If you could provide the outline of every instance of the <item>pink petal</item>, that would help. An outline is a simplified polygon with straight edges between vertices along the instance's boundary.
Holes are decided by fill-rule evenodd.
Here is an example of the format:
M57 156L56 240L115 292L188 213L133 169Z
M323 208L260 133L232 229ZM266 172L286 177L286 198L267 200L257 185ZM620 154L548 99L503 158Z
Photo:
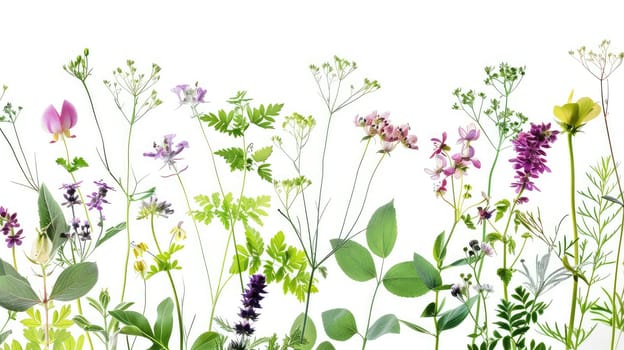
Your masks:
M66 100L64 100L60 117L61 123L64 130L68 130L77 124L77 113L75 107L71 103Z
M62 132L62 128L59 115L53 105L50 105L44 112L42 119L42 124L45 129L49 132L54 134Z

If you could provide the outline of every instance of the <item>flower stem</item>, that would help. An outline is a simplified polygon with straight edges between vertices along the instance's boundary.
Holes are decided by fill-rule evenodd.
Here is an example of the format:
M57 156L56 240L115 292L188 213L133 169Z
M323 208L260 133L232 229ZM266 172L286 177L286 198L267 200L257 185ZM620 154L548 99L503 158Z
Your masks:
M574 267L577 269L579 257L579 249L577 223L575 197L575 168L572 139L573 134L569 132L567 135L570 164L570 195L572 227L573 235L574 257ZM578 276L574 274L573 279L570 313L566 338L566 349L570 349L572 345L572 337L574 333L574 327L578 288Z
M123 278L121 294L121 301L123 302L124 299L127 281L129 259L130 255L131 240L130 229L130 214L131 196L129 187L130 177L130 155L131 139L133 128L134 123L132 120L129 125L126 147L126 180L124 192L126 199L125 217L126 223L126 251L124 265ZM134 105L136 109L136 102ZM134 110L133 113L134 116Z
M187 206L188 214L191 217L196 234L198 241L202 257L204 268L205 269L208 281L210 294L212 296L213 294L212 285L206 257L200 233L198 227L197 222L193 216L188 195L185 187L179 172L174 168L175 172L184 196L185 200Z
M44 309L45 318L44 333L44 349L47 350L49 349L50 340L49 327L49 308L47 290L47 274L45 270L45 265L40 265L42 270L43 292L43 298L42 302Z
M304 337L307 324L311 295L313 293L311 293L314 277L315 272L317 267L313 265L311 269L310 276L308 283L306 294L306 302L305 307L302 327L301 332L300 344L303 344L305 339Z
M371 299L368 316L366 328L366 331L363 338L362 350L364 350L368 339L367 338L368 333L370 325L370 323L372 315L373 307L378 290L382 282L382 281L381 277L377 282L373 295ZM386 259L382 259L380 271L378 276L383 276L383 267L385 260Z
M13 266L16 271L18 270L17 263L16 259L15 246L12 247L12 252Z
M179 300L176 288L171 273L169 269L165 270L173 292L177 315L178 320L179 332L179 336L180 350L184 350L184 332L183 319ZM162 255L162 251L158 242L155 231L154 222L154 214L150 214L150 227L153 239L157 248L159 255Z

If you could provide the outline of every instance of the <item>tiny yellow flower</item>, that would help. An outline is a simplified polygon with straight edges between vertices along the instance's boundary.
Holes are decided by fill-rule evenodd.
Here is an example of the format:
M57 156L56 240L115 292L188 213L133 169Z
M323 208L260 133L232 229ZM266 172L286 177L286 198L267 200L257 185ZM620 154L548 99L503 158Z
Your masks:
M181 226L183 222L181 220L177 225L172 228L170 232L174 237L175 240L178 241L185 240L187 236L186 232Z
M147 266L144 260L140 259L138 260L136 260L134 264L134 270L143 275L145 274L147 267Z
M136 258L137 257L142 256L142 254L148 250L148 247L146 243L142 242L133 246L133 252Z
M555 116L559 121L559 123L565 131L575 134L579 128L589 121L597 117L601 111L600 105L592 100L591 98L585 97L580 98L577 102L572 102L573 94L573 89L569 96L567 103L562 106L555 106L553 112Z

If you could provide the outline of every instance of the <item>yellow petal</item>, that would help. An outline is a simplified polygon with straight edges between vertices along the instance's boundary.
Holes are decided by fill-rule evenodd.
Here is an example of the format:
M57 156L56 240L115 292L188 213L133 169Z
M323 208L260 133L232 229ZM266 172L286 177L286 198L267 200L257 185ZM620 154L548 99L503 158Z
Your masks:
M579 123L585 123L590 120L594 119L596 117L600 114L601 110L600 106L591 99L587 97L580 98L577 102L579 106Z
M576 125L576 121L578 120L578 104L573 103L569 103L562 106L555 106L553 112L555 116L561 123L566 124L572 126Z
M573 98L574 90L572 89L569 95L567 103L571 103Z

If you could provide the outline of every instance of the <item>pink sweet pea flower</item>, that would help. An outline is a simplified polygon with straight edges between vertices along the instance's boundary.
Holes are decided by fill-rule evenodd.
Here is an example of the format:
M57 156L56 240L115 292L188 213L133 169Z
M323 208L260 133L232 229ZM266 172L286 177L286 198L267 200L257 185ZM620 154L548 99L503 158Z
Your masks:
M53 139L51 143L57 142L59 138L62 134L65 137L76 137L71 135L69 130L77 124L77 113L75 108L71 103L66 100L64 100L60 115L52 104L44 112L42 122L45 129L49 132L53 134Z

